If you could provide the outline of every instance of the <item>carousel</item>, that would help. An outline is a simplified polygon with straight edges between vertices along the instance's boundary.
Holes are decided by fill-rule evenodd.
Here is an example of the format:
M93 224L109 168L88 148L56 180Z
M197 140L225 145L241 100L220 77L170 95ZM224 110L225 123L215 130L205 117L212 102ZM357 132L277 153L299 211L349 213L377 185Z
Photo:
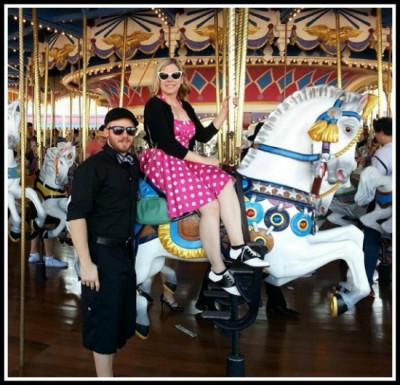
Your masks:
M65 118L64 127L72 129L72 116L79 114L82 127L90 127L90 117L97 114L96 105L108 108L122 106L131 109L141 122L144 104L149 97L148 88L153 71L160 58L168 56L179 58L185 66L192 87L189 98L200 118L206 121L211 120L218 110L225 93L236 93L240 99L238 111L230 120L218 140L223 146L227 163L235 163L233 148L241 145L243 133L250 133L257 123L266 119L273 109L287 97L305 87L326 84L352 91L380 93L382 104L370 115L391 115L392 75L392 8L386 8L275 8L230 9L218 8L177 9L173 8L51 8L25 9L8 8L9 52L8 67L9 101L16 99L19 91L24 91L25 98L33 102L35 126L46 127L58 124L52 120L57 113L53 107L45 114L57 99L78 97L81 101L78 111L70 109L70 115ZM210 149L198 148L215 153L214 141ZM23 59L18 60L18 53L23 49ZM138 147L144 147L139 137L136 143ZM82 130L83 143L88 130ZM95 106L89 104L86 100L95 100ZM24 81L20 88L21 69Z
M143 125L143 107L151 95L148 88L160 58L175 57L183 63L192 89L188 99L205 125L214 119L226 95L238 95L238 107L230 110L226 123L211 142L197 145L196 151L205 156L217 156L225 167L238 170L242 178L244 204L250 239L267 249L266 258L270 264L268 282L278 287L335 260L344 259L350 267L348 281L338 283L330 301L332 316L338 316L353 308L369 291L362 256L362 231L352 225L319 231L316 222L316 200L328 197L324 204L328 208L335 191L350 180L356 146L364 126L371 126L373 118L392 115L392 8L73 8L8 8L8 74L9 188L9 205L12 209L11 226L13 240L21 238L21 261L25 252L25 197L36 205L36 227L41 227L47 215L56 216L41 201L39 192L27 187L24 173L19 174L16 168L25 169L23 154L26 150L27 105L31 102L39 147L39 164L45 173L48 163L63 160L64 176L54 176L59 185L53 188L59 192L66 181L65 174L75 161L85 161L91 116L97 116L98 108L124 107L130 109ZM185 225L172 222L151 230L147 227L138 229L137 235L147 239L140 243L136 262L138 285L161 271L166 259L206 260L198 240L188 245L181 230ZM69 97L69 112L64 127L72 132L74 115L78 113L81 124L81 148L77 153L71 144L50 148L52 156L44 153L48 127L56 127L56 100ZM252 324L257 313L253 292L238 284L250 310L242 319L221 323L229 330L237 331ZM146 339L150 328L144 297L138 297L137 334ZM264 122L255 140L256 146L241 160L238 152L259 122ZM67 196L63 195L63 200L57 212L61 224L49 234L53 238L64 232ZM134 143L137 153L146 146L140 131ZM79 111L72 109L74 97L79 100ZM332 246L339 240L343 247ZM317 171L323 168L326 176Z

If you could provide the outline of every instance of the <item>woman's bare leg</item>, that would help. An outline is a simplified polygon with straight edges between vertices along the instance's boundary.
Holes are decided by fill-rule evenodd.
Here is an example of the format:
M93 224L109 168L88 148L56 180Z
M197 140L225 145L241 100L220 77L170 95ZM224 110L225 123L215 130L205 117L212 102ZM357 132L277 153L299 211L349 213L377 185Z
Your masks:
M211 265L211 270L217 274L223 272L226 268L221 256L220 225L220 217L219 204L217 200L215 200L203 206L199 210L201 215L200 222L200 238L207 257Z
M245 243L242 230L241 211L239 200L233 185L233 181L229 181L220 193L218 197L218 201L220 206L220 211L221 219L224 225L228 235L231 245L234 246L242 245Z

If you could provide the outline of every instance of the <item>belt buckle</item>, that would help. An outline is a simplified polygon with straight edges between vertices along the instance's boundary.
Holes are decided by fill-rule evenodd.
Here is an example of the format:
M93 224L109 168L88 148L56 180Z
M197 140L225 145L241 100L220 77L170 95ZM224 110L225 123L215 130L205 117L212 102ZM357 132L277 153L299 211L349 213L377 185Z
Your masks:
M125 242L124 247L128 247L129 243L131 239L131 237L129 237Z

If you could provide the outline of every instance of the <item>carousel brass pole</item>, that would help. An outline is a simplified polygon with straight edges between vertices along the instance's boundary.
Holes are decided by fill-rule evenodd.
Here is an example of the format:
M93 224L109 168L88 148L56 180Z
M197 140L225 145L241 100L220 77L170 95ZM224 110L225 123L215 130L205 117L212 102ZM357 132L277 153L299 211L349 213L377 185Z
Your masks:
M341 55L340 34L340 17L339 13L336 13L336 39L337 59L337 86L339 89L342 88L342 80L341 61Z
M83 110L83 123L81 133L81 151L80 161L86 159L86 149L87 137L89 126L89 112L87 90L87 66L88 62L87 41L87 18L84 14L83 21L83 29L82 60L83 64L82 71L82 94L84 107Z
M392 31L390 27L389 39L390 38L388 55L389 54L388 60L387 73L386 97L387 101L387 106L388 116L392 116L391 107L391 98L392 88L391 71L392 51Z
M172 58L174 57L174 48L172 46L171 31L171 27L172 26L168 25L168 45L169 57Z
M377 55L378 89L378 118L382 117L382 111L381 98L383 90L383 85L382 62L382 58L383 54L382 47L382 35L381 14L381 10L379 7L377 10L376 22L377 38Z
M124 22L124 28L123 43L122 54L121 73L120 94L119 103L119 107L123 107L124 86L125 82L125 75L126 55L126 50L127 30L128 19L129 18L125 17Z
M98 111L97 100L95 103L95 129L97 129L98 125L97 120L98 122Z
M80 129L83 130L82 117L82 78L83 77L79 76L78 91L78 115L79 119L78 120ZM78 61L78 72L81 76L82 67L81 69L81 63L82 62ZM79 41L79 49L83 50L82 45ZM82 58L83 56L83 51L82 53Z
M33 23L33 61L34 83L34 100L33 104L34 118L35 123L34 126L39 134L40 135L39 131L41 130L41 107L40 83L39 70L39 57L38 34L37 13L37 9L32 9ZM42 156L39 150L39 165L41 165L41 158Z
M216 111L219 111L220 107L220 97L221 93L220 80L220 43L218 34L219 30L218 15L218 10L214 10L214 15L215 37L215 43L214 41L215 47L215 80L216 86L215 84L216 98ZM224 126L222 126L218 133L217 141L218 147L217 146L218 154L218 158L222 163L223 159L223 140Z
M288 40L287 36L288 34L288 25L286 20L285 25L285 43L284 62L284 81L283 98L285 101L286 97L286 91L287 81L286 77L287 73L287 58L288 54L287 50Z
M72 132L73 128L73 95L74 94L70 93L69 98L69 105L70 121L70 129Z
M229 8L228 11L228 93L232 98L235 94L236 88L235 86L237 79L235 68L235 50L236 46L235 41L235 8ZM235 116L235 112L234 108L229 108L228 117L228 165L233 167L234 163L234 138Z
M54 129L55 131L55 105L54 82L53 83L53 87L50 92L50 96L51 112L51 116L50 114L51 120L50 118L51 124L50 139L49 143L49 147L52 147L56 144L52 141L54 140L53 131Z
M240 9L240 22L238 30L239 35L238 38L238 61L236 66L239 70L238 80L236 85L238 100L238 105L236 109L237 116L236 120L235 133L236 133L234 147L237 148L241 148L242 144L243 119L245 96L245 82L246 68L247 50L248 28L248 22L249 12L248 8ZM234 152L235 157L234 162L237 167L240 162L240 154Z
M48 41L45 46L45 69L44 73L45 77L44 82L44 93L43 97L44 113L43 126L42 131L42 135L38 135L39 151L39 168L41 168L42 162L43 148L43 144L46 145L46 137L47 137L46 133L47 129L47 113L48 91L48 62L49 52Z
M223 74L222 79L222 88L220 84L216 84L220 90L217 96L218 104L219 102L217 112L219 111L220 105L220 101L226 97L226 87L227 67L226 63L227 59L227 20L228 18L227 9L223 9L222 18L223 16L222 30L223 28L222 37L222 63L218 63L219 74ZM218 158L221 163L226 163L227 143L227 121L225 120L219 131L218 136ZM220 41L218 35L218 30L216 33L218 42Z
M20 101L20 121L19 130L21 138L21 220L21 242L20 265L21 270L20 279L20 323L19 327L20 343L20 348L19 363L21 368L24 364L24 355L25 317L25 264L26 260L25 255L25 226L24 228L25 218L25 167L26 137L26 112L24 98L24 51L23 40L24 36L23 31L24 27L23 18L23 11L20 7L18 11L19 31L19 88L18 97Z

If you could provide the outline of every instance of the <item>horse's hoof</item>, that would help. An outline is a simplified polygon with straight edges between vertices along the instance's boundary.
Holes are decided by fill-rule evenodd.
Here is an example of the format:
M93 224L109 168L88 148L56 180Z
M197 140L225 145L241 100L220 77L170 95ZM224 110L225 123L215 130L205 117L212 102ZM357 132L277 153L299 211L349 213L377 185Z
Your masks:
M348 311L348 308L343 298L340 293L337 293L332 296L331 301L331 313L332 317L336 317Z
M136 326L135 335L140 338L145 340L146 339L148 338L149 334L149 326L138 324L136 322Z
M21 233L16 233L12 231L9 231L9 237L11 241L15 243L20 242L21 237Z
M32 232L26 234L26 238L29 240L31 240L37 237L38 233L38 231L34 230L30 231Z
M348 293L350 292L346 287L341 285L342 284L337 284L333 289L334 293Z

